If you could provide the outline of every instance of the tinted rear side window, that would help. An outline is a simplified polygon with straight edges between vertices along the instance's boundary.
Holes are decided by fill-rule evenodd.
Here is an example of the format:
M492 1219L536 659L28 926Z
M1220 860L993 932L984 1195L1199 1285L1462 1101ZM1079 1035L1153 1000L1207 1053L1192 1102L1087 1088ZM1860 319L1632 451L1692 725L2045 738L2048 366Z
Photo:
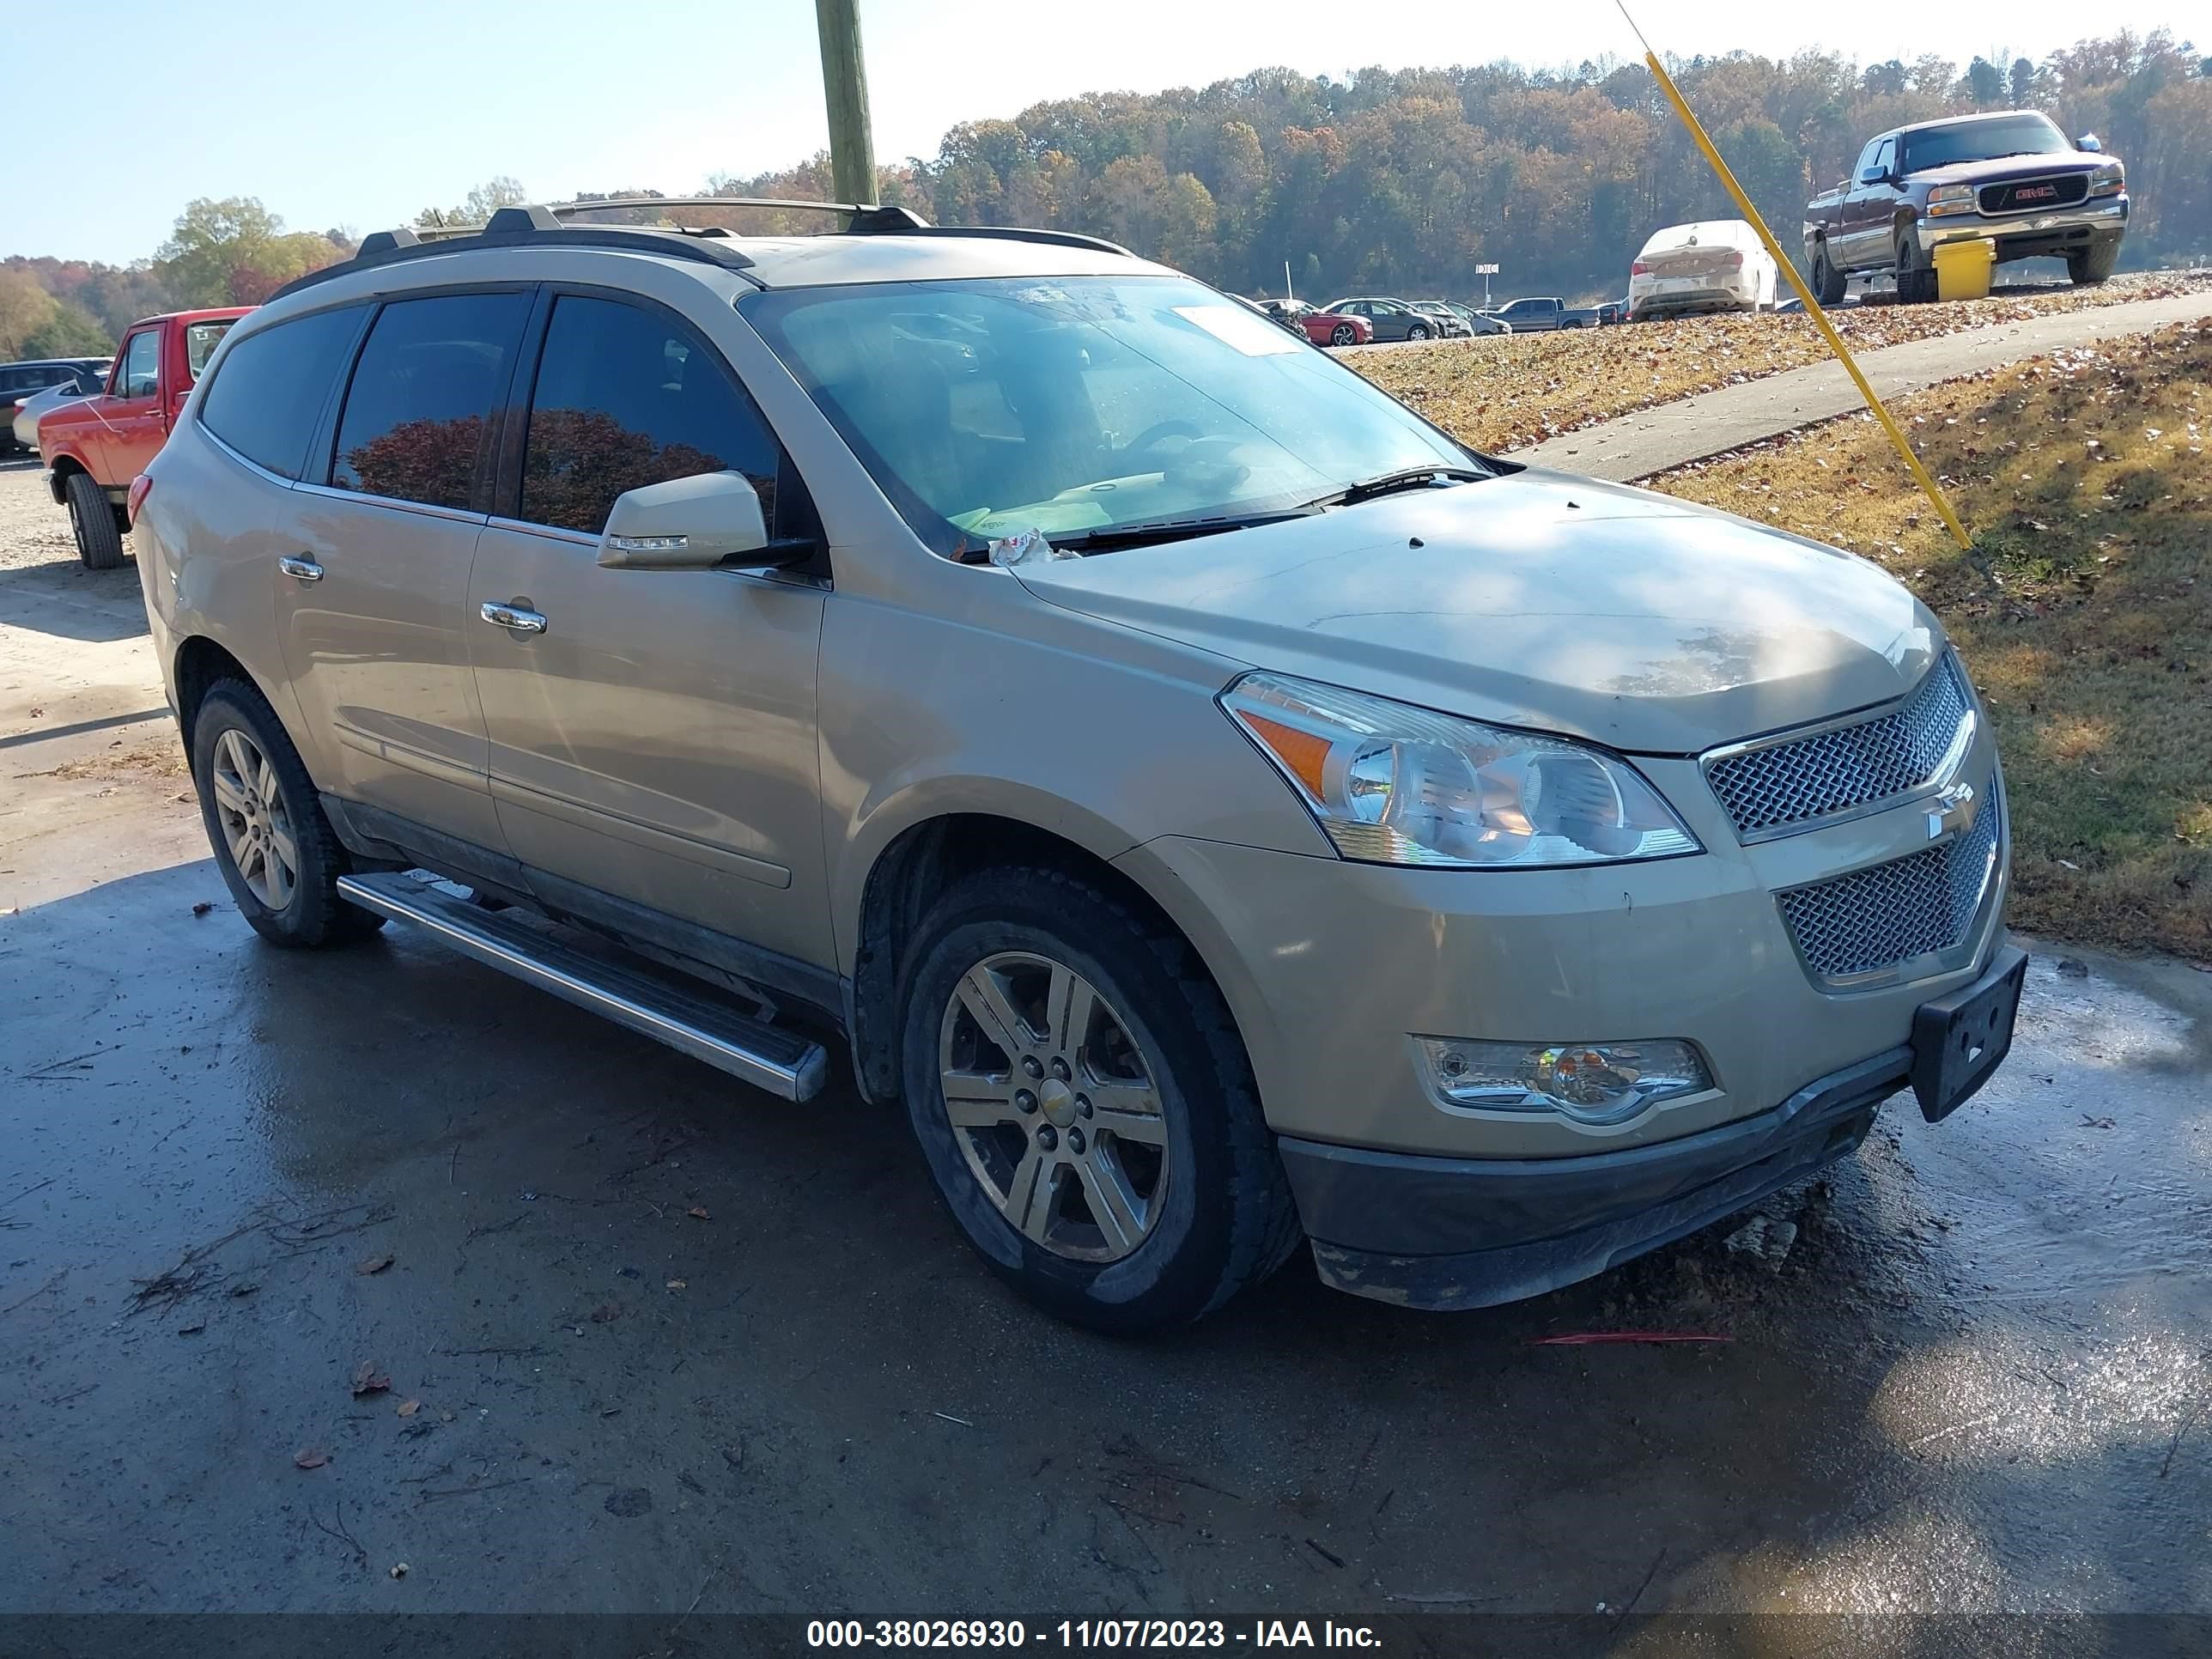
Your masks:
M265 329L237 343L202 400L198 418L217 438L258 465L289 478L301 478L312 433L362 323L361 307L317 313Z
M761 493L764 520L773 526L779 446L714 355L653 313L618 302L569 295L560 298L550 319L536 383L526 441L520 511L525 520L597 534L604 529L615 498L629 489L702 473L731 470L747 477Z
M373 325L346 395L329 482L342 489L466 510L496 400L504 393L508 371L532 301L526 293L435 295L388 304Z

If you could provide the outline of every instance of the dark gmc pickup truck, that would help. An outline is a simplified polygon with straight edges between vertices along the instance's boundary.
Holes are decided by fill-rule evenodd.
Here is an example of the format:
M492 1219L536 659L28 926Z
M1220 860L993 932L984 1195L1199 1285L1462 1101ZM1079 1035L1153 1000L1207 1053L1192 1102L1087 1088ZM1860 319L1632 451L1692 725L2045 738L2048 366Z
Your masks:
M1864 272L1893 271L1900 299L1910 301L1936 297L1933 249L1954 240L1993 238L1999 264L2038 256L2063 257L2075 284L2102 283L2113 272L2130 210L2122 163L2103 154L2093 135L2070 143L2054 123L2038 112L2007 111L1920 124L1884 132L1867 143L1851 179L1807 204L1803 233L1809 281L1824 305L1841 300L1850 275Z

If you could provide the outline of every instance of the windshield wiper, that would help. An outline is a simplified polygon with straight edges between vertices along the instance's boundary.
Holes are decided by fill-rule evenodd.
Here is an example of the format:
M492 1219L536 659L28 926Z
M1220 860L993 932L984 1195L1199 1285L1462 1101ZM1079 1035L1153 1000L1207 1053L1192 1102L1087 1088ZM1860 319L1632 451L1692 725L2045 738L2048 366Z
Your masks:
M1303 507L1285 511L1107 526L1072 535L1046 532L1053 549L1088 554L1192 538L1311 515L1315 508Z
M1347 506L1391 493L1432 486L1439 477L1455 483L1480 482L1493 475L1474 469L1440 465L1404 469L1363 480L1308 503L1310 507Z

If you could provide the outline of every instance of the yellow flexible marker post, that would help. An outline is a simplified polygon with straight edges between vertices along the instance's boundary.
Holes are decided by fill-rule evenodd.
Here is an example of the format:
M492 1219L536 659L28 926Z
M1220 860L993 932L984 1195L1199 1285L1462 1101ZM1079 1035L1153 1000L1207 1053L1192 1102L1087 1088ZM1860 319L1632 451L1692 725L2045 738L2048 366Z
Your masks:
M1646 48L1644 61L1694 141L1746 218L1758 232L1778 269L1784 272L1895 447L1897 452L1927 495L1960 549L1970 550L1972 542L1934 478L1925 470L1905 436L1877 396L1812 291L1798 272L1795 260L1784 254L1761 216L1735 179L1623 5L1623 15Z

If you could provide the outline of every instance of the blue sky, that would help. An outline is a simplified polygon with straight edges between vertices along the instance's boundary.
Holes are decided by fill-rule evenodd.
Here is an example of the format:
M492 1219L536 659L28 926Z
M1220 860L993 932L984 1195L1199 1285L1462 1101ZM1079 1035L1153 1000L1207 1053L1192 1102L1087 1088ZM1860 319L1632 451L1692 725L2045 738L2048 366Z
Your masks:
M812 0L377 0L335 7L306 0L100 0L100 40L55 70L58 134L49 143L24 100L15 105L11 163L0 172L0 254L57 254L122 262L150 253L190 198L257 195L295 229L399 224L498 173L515 175L541 200L627 185L695 192L714 172L750 173L801 159L826 143ZM1331 75L1376 62L1390 68L1511 58L1531 65L1637 54L1612 0L1364 11L1336 0L1124 0L1080 9L1033 0L860 0L878 158L932 154L946 126L1086 90L1200 84L1273 63ZM2087 32L2179 23L2193 7L2122 0L2089 10L2053 0L1968 0L1915 8L1715 5L1709 0L1638 0L1637 17L1658 48L1686 55L1742 48L1771 55L1820 44L1860 58L2042 54ZM36 64L19 60L15 79L36 82Z

